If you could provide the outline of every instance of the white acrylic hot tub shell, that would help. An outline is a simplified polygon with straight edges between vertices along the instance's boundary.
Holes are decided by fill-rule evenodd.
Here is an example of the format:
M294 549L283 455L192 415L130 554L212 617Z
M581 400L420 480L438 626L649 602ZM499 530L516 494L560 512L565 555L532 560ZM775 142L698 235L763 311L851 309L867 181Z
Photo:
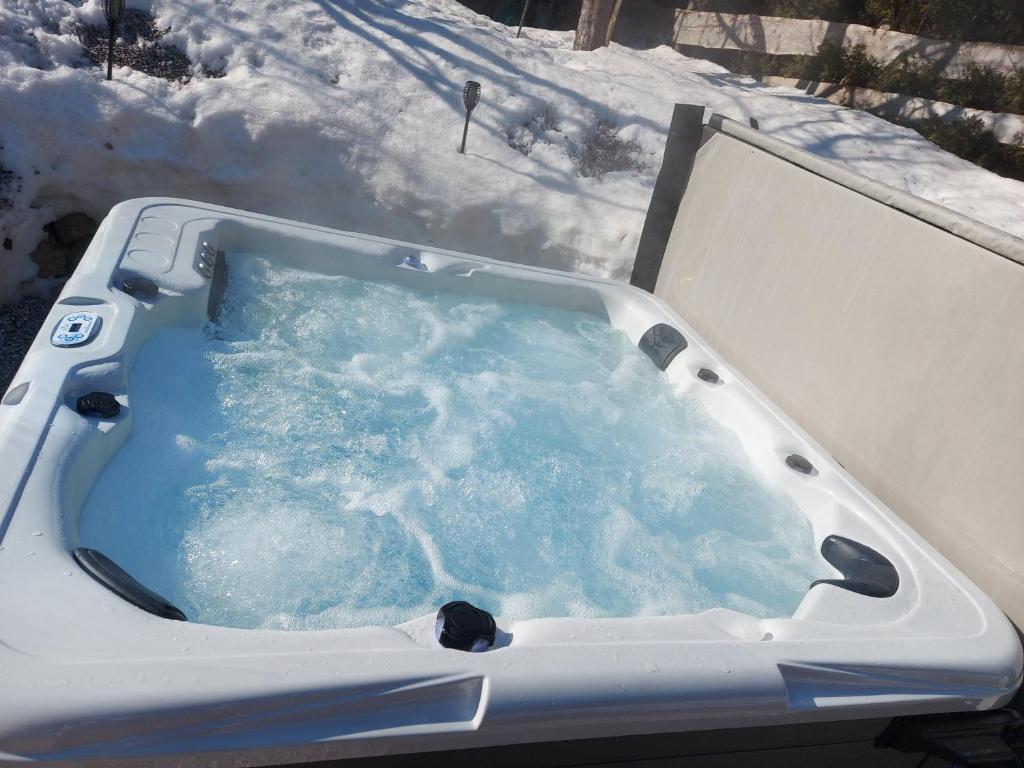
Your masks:
M698 335L654 296L620 284L320 228L188 201L147 199L125 202L112 210L55 306L0 406L0 585L0 758L75 762L121 758L171 765L185 757L226 750L236 765L387 754L511 743L990 708L1006 702L1021 681L1021 647L1011 626L991 601L837 465L827 454L707 348ZM242 630L159 619L118 598L81 571L69 553L77 543L77 515L95 478L132 428L130 365L138 348L160 325L203 322L210 282L192 266L201 241L229 250L262 249L294 259L407 281L447 281L463 290L599 309L635 341L654 323L667 322L682 330L690 345L670 365L667 375L740 436L756 467L796 499L813 524L816 546L829 533L855 538L889 556L901 575L900 590L890 599L874 599L824 584L809 591L794 618L758 620L722 608L692 616L607 620L563 619L497 620L510 642L480 655L442 649L434 641L432 615L398 627L296 633ZM89 345L58 350L48 341L60 317L81 307L102 316L101 330ZM114 392L123 408L112 422L83 418L72 408L76 397L93 389ZM112 286L127 273L149 276L162 288L157 299L139 302ZM782 459L795 451L809 457L819 472L807 478L787 468ZM725 383L713 387L695 378L701 366L719 371ZM411 252L420 255L428 272L398 267Z

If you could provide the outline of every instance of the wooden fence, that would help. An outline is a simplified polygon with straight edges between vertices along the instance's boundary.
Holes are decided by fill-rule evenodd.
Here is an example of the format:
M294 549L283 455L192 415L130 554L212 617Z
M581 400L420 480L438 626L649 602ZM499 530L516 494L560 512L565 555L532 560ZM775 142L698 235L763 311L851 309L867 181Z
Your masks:
M848 86L777 76L765 76L762 80L767 85L797 88L807 94L824 98L834 103L871 112L879 116L913 123L937 119L950 123L962 117L977 117L1001 144L1016 144L1024 137L1024 115L1000 113L964 107L946 102L859 87Z
M742 14L727 14L714 12L680 11L677 18L675 44L681 45L772 54L814 55L823 41L829 40L846 47L862 44L871 56L885 63L913 55L938 65L942 74L953 79L961 76L968 65L988 66L1004 74L1010 74L1024 66L1024 46L972 42L960 43L937 40L900 32L882 30L860 25L832 22L816 19L798 19Z
M823 42L830 41L844 47L863 45L868 55L886 64L912 55L936 65L943 76L954 79L962 75L969 65L987 66L1003 74L1011 74L1024 66L1024 47L989 43L954 43L858 25L811 19L798 19L741 14L681 10L677 12L674 43L690 52L695 48L742 51L761 54L814 56ZM836 103L865 110L881 116L914 123L937 118L949 123L965 116L978 117L1000 143L1013 145L1024 139L1024 116L985 111L929 99L854 87L773 76L762 78L767 84L791 86Z

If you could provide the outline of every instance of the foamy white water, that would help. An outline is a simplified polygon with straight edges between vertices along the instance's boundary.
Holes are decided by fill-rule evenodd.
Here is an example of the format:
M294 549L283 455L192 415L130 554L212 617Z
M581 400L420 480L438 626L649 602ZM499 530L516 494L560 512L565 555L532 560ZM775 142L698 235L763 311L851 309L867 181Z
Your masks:
M666 615L726 606L760 616L789 616L824 565L814 550L810 526L791 499L770 485L751 467L735 435L709 418L700 403L674 392L667 380L625 336L590 314L460 295L431 295L395 285L295 270L254 256L232 255L229 286L218 326L162 329L143 347L129 379L134 432L100 477L81 515L81 541L110 555L143 583L174 601L195 621L239 627L307 629L398 623L431 612L450 599L465 599L507 617Z

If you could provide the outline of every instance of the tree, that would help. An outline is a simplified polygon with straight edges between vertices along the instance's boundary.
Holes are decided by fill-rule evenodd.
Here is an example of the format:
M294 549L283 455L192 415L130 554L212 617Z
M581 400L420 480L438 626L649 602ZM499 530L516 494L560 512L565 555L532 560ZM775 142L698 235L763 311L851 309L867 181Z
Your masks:
M576 32L574 47L577 50L585 50L590 51L606 45L609 39L613 15L617 0L583 0L580 16Z

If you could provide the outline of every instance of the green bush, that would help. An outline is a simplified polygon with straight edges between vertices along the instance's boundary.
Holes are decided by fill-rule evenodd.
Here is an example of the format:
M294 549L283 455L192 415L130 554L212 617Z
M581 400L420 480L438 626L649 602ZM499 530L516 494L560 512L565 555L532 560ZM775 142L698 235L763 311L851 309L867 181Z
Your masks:
M812 65L812 70L815 74L814 79L837 83L841 82L844 78L846 73L846 65L843 49L836 43L826 40L819 47L817 54L817 59Z
M1014 74L1006 78L1005 85L1000 102L999 107L1000 111L1010 112L1018 114L1024 114L1024 67L1017 70Z
M695 0L691 8L728 13L750 13L798 18L819 18L842 23L858 23L874 27L885 25L894 30L946 40L971 40L1024 45L1024 3L1019 0Z
M860 0L852 4L858 6L857 11L850 7L847 18L834 20L861 23L872 27L886 26L899 31L945 40L969 40L1018 44L1024 44L1024 4L1016 0Z
M872 86L878 90L909 95L925 95L937 92L940 77L938 67L914 55L894 61L879 70Z
M969 157L977 161L985 157L998 147L998 143L990 132L985 127L980 118L973 116L964 116L952 123L944 123L935 119L924 125L918 130L929 140L950 152L962 157Z
M818 59L814 56L795 55L795 56L778 57L778 66L773 70L769 70L769 73L799 79L819 80L820 68L817 64Z
M1014 137L1014 143L1006 148L1006 150L1011 161L1016 167L1024 169L1024 129L1016 133ZM1024 180L1024 172L1019 176L1014 177Z
M845 49L834 42L827 40L820 45L816 56L792 56L780 67L778 73L790 77L848 85L862 85L873 80L878 70L878 63L867 54L864 46L860 45Z
M841 71L836 73L840 79L830 81L852 86L865 85L869 86L876 81L880 70L879 62L868 54L863 43L847 48L842 48L839 60Z
M775 74L799 79L819 81L945 101L973 108L1024 114L1024 67L1008 77L990 67L969 65L960 79L941 78L938 66L913 55L901 58L884 66L868 54L862 44L843 49L833 41L823 41L815 56L759 57L755 54L746 54L740 64L746 68L738 70L759 77L765 74Z
M959 79L942 79L937 90L937 98L954 104L967 105L990 110L999 110L1006 84L1006 77L990 67L982 67L972 63L966 69Z
M976 116L964 116L954 122L949 124L934 120L913 127L923 136L947 151L1003 176L1024 180L1024 130L1016 136L1014 145L1002 145Z
M761 14L765 13L763 0L694 0L689 7L693 10L702 11L711 11L723 13L746 13Z
M848 14L848 7L852 4L847 0L766 0L762 14L767 15L794 18L840 19Z

